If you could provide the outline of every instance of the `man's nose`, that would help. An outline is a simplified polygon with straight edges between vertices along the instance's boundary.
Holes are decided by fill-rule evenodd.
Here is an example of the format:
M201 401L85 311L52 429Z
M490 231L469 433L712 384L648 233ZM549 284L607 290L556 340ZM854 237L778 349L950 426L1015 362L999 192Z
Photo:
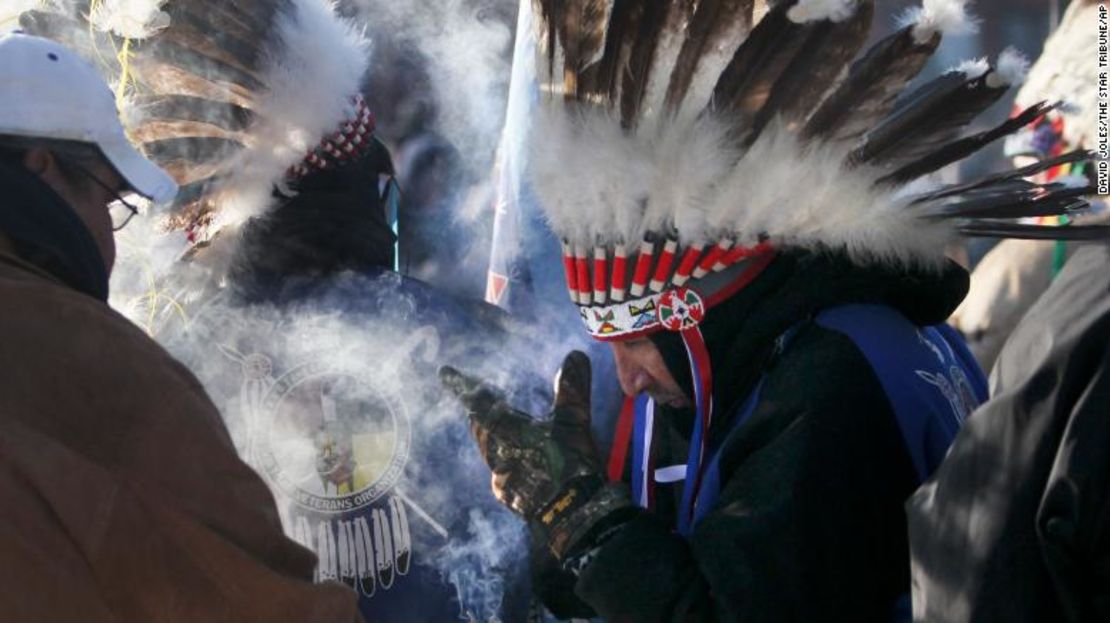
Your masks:
M647 390L651 384L651 378L649 374L640 367L630 362L625 358L618 355L615 359L619 381L623 392L629 396L635 396Z

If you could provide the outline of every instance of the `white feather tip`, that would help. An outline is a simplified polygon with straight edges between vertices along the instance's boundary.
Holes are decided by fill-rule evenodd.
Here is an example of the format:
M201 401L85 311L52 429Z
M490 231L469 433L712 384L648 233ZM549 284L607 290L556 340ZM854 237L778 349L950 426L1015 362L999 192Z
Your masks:
M991 68L989 63L986 58L981 58L977 59L970 59L963 62L951 69L948 73L956 72L965 74L968 79L976 79L981 77L987 73Z
M788 18L795 23L801 24L825 20L830 20L834 22L841 22L847 20L855 14L857 7L857 0L801 0L787 12Z
M133 39L142 39L152 36L169 25L170 19L168 14L160 10L166 0L106 0L96 5L90 17L91 24L99 30L112 33L121 37Z
M1012 47L1006 49L1000 56L992 74L988 79L988 84L994 88L999 88L1021 84L1025 79L1029 71L1030 61L1020 52Z
M979 23L978 19L968 13L966 8L967 0L925 0L920 8L911 9L902 20L904 26L913 26L913 33L916 40L923 43L938 33L946 37L952 37L973 34L978 32Z

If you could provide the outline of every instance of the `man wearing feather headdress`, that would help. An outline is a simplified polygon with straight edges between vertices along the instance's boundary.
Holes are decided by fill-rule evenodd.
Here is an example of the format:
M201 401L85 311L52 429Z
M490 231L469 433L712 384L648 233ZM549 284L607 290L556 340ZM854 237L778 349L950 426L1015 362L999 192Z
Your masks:
M967 273L943 257L944 245L956 235L1105 237L1100 227L1045 228L1009 220L1081 209L1086 188L1021 180L1040 168L1091 158L1085 151L960 185L943 186L927 176L1042 116L1052 105L1037 103L997 128L966 137L961 129L1021 78L1025 63L1012 51L995 63L969 62L898 98L937 47L943 34L973 27L962 0L927 0L898 30L858 57L874 12L871 0L786 0L766 6L752 1L634 2L524 2L537 42L533 67L539 86L529 157L530 181L555 233L562 237L568 290L590 335L612 344L622 386L630 397L606 475L589 429L589 361L578 352L567 357L559 374L552 417L541 422L511 408L496 390L451 367L440 373L470 411L471 429L492 472L494 495L528 521L536 557L534 582L555 614L621 621L845 621L906 619L909 615L909 570L903 502L937 466L964 418L986 396L985 380L958 336L942 323L967 292Z
M0 40L0 188L4 192L0 212L0 356L5 368L0 398L0 553L4 579L0 586L0 619L9 623L155 621L173 622L212 621L358 621L354 595L338 584L317 585L312 582L313 555L284 536L273 499L263 480L238 457L216 407L192 374L108 304L108 278L115 258L113 231L122 228L136 211L120 194L136 193L161 201L170 200L178 188L165 172L139 154L126 139L110 89L97 72L71 51L46 39L16 33Z

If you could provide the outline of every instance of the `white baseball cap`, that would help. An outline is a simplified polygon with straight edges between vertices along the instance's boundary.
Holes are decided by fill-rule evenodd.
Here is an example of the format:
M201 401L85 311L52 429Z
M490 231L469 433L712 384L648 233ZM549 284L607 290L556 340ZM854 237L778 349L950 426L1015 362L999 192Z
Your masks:
M54 41L21 33L0 36L0 135L53 139L95 144L133 191L158 203L171 201L177 192L177 186L171 176L137 151L129 142L120 121L113 93L99 73L75 53Z

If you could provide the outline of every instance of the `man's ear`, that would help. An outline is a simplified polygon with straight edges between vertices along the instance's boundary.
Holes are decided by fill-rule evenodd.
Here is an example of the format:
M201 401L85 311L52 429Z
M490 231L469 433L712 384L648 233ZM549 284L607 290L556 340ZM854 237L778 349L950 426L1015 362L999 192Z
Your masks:
M41 177L56 165L53 154L50 151L40 147L34 147L27 150L24 155L22 160L25 167L31 172Z

